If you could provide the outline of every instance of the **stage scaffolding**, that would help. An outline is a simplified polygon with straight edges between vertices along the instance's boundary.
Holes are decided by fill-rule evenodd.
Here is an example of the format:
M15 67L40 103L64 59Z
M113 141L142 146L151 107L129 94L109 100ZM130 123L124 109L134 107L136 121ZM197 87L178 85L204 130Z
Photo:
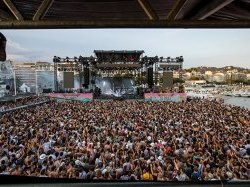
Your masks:
M143 56L144 50L124 51L116 51L112 50L108 51L98 50L94 50L95 56L91 56L85 57L82 56L70 58L68 57L62 58L55 55L53 59L54 65L54 77L55 93L60 91L59 87L58 78L58 72L65 72L70 71L79 74L80 87L82 87L82 75L84 74L84 70L88 69L90 73L89 77L91 84L94 84L94 80L95 76L102 76L107 77L128 75L129 76L138 78L137 84L140 86L146 83L145 78L148 68L153 68L153 78L155 86L159 80L159 72L168 71L178 71L182 70L184 60L182 56L174 58L167 57L167 58L157 56L153 57Z

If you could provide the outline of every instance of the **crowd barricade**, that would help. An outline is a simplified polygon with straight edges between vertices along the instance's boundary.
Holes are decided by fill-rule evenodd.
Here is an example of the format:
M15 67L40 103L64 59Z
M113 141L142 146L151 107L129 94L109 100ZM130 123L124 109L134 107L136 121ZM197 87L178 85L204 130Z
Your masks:
M21 109L32 107L40 105L51 102L51 99L46 100L48 101L44 101L32 104L24 105L9 109L1 111L0 110L0 115L4 114L5 113L12 112L16 110Z
M187 99L187 94L185 93L144 93L144 97L145 101L154 101L158 102L162 101L175 102L185 102Z
M76 101L89 102L93 100L93 93L50 93L46 96L50 96L48 97L57 99L58 102L69 101Z

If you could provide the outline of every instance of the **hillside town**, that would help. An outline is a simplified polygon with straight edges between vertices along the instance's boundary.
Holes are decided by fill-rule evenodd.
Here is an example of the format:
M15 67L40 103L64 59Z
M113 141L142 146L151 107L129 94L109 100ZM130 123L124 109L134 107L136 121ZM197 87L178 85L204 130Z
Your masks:
M182 79L186 83L201 84L212 83L222 85L242 83L248 85L250 85L250 69L241 68L232 66L227 66L225 67L220 68L212 67L197 67L186 69L180 72L176 71L174 71L173 76L175 79Z

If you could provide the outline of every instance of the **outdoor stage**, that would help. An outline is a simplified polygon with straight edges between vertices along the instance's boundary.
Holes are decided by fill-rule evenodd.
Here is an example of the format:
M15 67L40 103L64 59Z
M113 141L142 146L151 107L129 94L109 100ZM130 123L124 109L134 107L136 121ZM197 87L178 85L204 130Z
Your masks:
M94 50L95 56L86 57L62 58L55 56L53 60L54 64L54 77L55 93L48 95L51 97L57 98L58 101L65 100L76 100L86 102L92 101L94 99L145 99L145 101L169 101L180 102L186 100L186 94L173 93L173 71L181 71L183 64L183 57L170 58L170 57L165 58L156 56L154 57L143 56L144 52L143 50L136 50L130 51L122 50L118 51L110 50Z

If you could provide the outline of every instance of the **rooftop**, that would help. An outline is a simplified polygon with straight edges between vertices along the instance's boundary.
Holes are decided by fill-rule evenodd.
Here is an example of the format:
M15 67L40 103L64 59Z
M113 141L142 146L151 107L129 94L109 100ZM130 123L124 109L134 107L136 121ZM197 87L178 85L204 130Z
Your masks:
M250 28L250 0L24 0L4 0L0 2L0 28L12 29L17 28L36 28L34 29L43 28L212 28Z

